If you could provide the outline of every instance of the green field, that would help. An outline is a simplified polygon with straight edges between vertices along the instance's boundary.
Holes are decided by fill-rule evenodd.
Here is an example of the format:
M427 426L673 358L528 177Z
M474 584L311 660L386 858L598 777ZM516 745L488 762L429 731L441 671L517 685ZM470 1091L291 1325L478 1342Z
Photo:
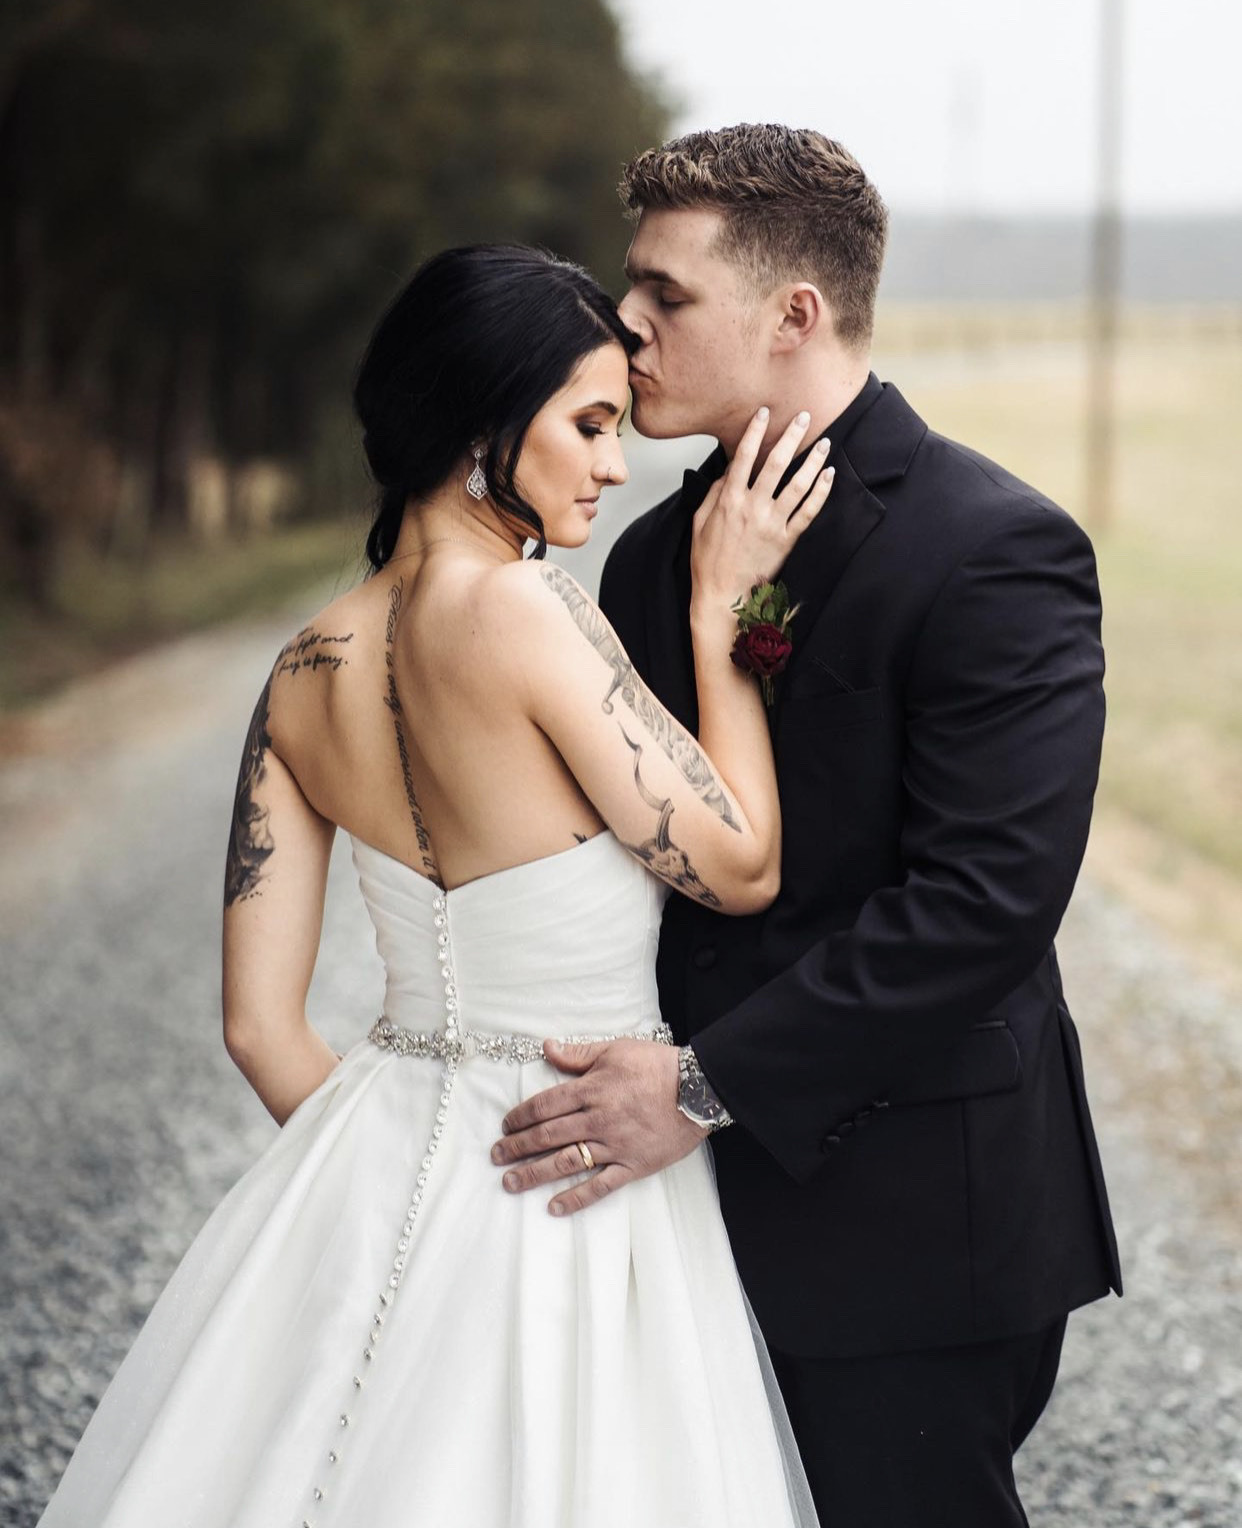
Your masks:
M183 542L154 547L141 565L81 555L63 557L55 578L50 609L40 610L18 594L0 599L0 713L20 708L51 693L70 680L170 638L252 613L269 613L319 583L339 578L341 589L356 581L365 527L360 513L332 522L316 522L282 528L237 541Z
M1109 716L1100 799L1235 875L1242 875L1242 522L1236 442L1242 386L1242 345L1233 319L1215 336L1206 323L1193 332L1130 324L1118 367L1117 488L1112 524L1100 527L1084 501L1084 433L1085 371L1079 346L1070 338L879 354L876 368L894 379L932 426L985 452L1056 499L1088 526L1096 542L1104 604ZM910 336L894 323L889 342Z

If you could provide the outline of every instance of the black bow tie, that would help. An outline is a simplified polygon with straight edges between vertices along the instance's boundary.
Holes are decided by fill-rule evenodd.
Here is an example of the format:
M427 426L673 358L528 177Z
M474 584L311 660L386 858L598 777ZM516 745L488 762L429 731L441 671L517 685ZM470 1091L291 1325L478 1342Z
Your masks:
M685 469L681 493L681 506L688 516L699 508L712 484L722 475L728 464L723 447L718 445L707 459L697 468Z

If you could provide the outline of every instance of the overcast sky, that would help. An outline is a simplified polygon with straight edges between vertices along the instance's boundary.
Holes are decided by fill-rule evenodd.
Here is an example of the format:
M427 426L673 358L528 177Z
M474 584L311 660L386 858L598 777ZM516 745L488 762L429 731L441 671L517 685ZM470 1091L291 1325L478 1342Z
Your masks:
M1093 196L1099 0L768 0L610 0L623 22L633 60L656 73L680 101L674 131L762 119L814 127L842 141L855 153L890 205L899 210L1063 211L1085 209ZM1242 212L1242 0L1122 0L1125 15L1123 203L1127 211Z

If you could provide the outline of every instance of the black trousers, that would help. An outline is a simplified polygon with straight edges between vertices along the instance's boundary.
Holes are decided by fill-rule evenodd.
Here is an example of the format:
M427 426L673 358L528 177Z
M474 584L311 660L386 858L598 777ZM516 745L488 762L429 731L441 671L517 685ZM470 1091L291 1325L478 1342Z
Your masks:
M1013 1456L1044 1410L1056 1377L1066 1324L1063 1317L1039 1332L1008 1339L940 1349L847 1359L798 1357L771 1350L771 1356L811 1486L822 1528L1026 1528L1028 1520L1018 1497L1012 1469Z

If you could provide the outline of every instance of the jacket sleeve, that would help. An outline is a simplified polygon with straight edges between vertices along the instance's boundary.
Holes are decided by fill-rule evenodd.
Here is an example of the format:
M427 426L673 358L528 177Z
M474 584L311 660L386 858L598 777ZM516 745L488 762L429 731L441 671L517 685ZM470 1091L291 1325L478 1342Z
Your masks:
M757 1137L795 1181L807 1181L824 1162L822 1139L835 1123L881 1097L936 1050L954 1041L1027 977L1046 955L1069 900L1084 852L1098 773L1105 713L1099 594L1091 543L1070 517L1031 505L965 555L944 581L921 627L904 691L902 882L870 895L852 928L820 940L800 960L694 1036L703 1070L737 1121Z

